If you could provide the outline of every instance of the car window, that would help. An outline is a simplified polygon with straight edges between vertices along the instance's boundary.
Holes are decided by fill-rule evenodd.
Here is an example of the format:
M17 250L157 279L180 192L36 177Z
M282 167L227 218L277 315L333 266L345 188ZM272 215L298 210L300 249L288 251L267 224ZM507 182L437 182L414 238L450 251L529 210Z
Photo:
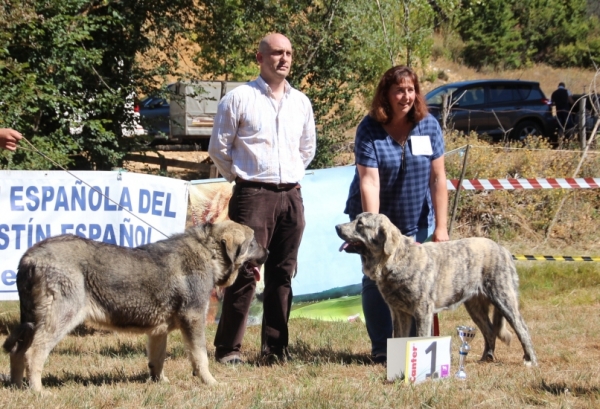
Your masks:
M426 101L427 105L437 105L442 106L443 97L444 95L451 94L457 90L457 87L443 87L445 88L440 88L436 90L431 91L426 97Z
M464 107L483 104L484 102L485 95L483 86L478 86L476 87L460 90L454 93L452 99L453 102L458 101L458 105L461 107Z
M153 101L152 106L156 108L160 107L164 107L169 106L169 104L167 100L163 98L158 98Z
M490 102L494 103L507 102L514 101L522 99L516 91L514 86L510 85L490 85Z
M519 91L523 97L523 100L529 101L532 100L539 100L537 101L544 99L545 97L539 88L534 88L530 87L528 88L524 88L519 90Z
M146 107L150 105L155 98L156 97L150 96L141 100L140 104L142 107Z
M141 106L145 108L151 108L153 109L161 107L167 107L169 106L169 102L165 99L160 97L148 97L142 101Z

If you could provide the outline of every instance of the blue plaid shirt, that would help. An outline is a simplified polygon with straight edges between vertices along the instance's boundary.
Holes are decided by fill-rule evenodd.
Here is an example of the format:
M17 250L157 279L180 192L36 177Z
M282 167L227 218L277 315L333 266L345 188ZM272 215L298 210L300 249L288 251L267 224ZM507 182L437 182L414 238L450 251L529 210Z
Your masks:
M430 113L429 114L410 131L408 141L403 148L389 136L380 123L368 116L363 119L357 129L355 141L355 163L363 166L379 169L380 189L380 213L389 217L393 224L397 226L405 236L414 236L419 229L431 227L434 223L434 216L429 184L432 161L444 155L444 144L442 132L438 122ZM362 206L358 170L356 170L350 189L345 211L353 219L362 212ZM433 152L431 156L412 155L412 144L410 138L414 135L429 136ZM407 149L404 154L405 166L403 170L402 163L403 149Z

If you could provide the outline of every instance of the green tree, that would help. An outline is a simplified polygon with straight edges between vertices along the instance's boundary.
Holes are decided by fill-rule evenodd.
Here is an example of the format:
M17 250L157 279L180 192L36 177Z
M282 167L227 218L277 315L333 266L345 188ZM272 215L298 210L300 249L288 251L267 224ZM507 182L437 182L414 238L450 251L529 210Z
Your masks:
M359 40L358 45L362 51L356 50L357 57L367 61L379 69L378 76L393 65L401 64L413 67L424 66L428 61L431 51L435 12L429 1L421 0L358 0L349 5L349 11L348 18L352 25L352 30Z
M254 22L260 21L267 15L278 9L276 3L259 0L205 0L200 7L193 31L190 38L199 45L200 51L194 56L193 60L198 69L198 75L204 79L224 78L226 80L245 80L249 77L257 74L257 70L250 67L254 56L252 51L256 47L255 40L264 33L263 28Z
M514 16L510 2L505 0L467 0L463 2L464 15L459 24L461 36L465 42L464 59L467 64L479 68L486 66L491 66L495 68L517 68L522 64L521 51L524 42L521 36L517 21Z
M193 7L193 0L120 1L48 0L5 0L0 7L0 126L16 128L41 151L45 153L61 166L88 167L103 169L118 165L131 145L137 143L137 139L125 137L135 124L132 109L126 109L136 91L159 87L154 79L171 71L178 56L168 55L161 61L154 61L150 64L135 60L137 56L153 47L167 50L182 30ZM0 166L9 166L14 169L46 169L55 167L34 152L21 149L14 155L2 155ZM77 157L85 159L83 164L74 162ZM75 127L81 127L81 133L71 132Z
M599 0L587 0L587 7L589 14L593 15L599 18L600 18L600 2L597 1Z
M521 35L524 42L523 57L537 61L543 61L551 57L559 46L567 44L573 44L578 41L585 40L590 30L589 20L586 9L586 0L522 0L513 3L513 13L517 17Z
M600 38L598 34L598 18L589 12L594 8L585 0L491 0L487 1L475 0L464 0L462 4L464 16L459 23L459 31L466 44L463 54L465 63L476 67L491 66L495 68L516 68L523 64L542 62L560 66L590 66L600 61Z
M261 38L269 32L280 32L290 38L294 49L294 63L288 80L295 87L305 92L311 100L317 123L317 156L310 165L314 168L333 166L333 156L345 131L357 122L359 114L354 100L362 85L362 71L353 60L353 52L357 47L357 38L353 34L347 20L349 2L340 0L325 0L318 2L307 0L285 0L277 3L267 0L255 0L244 2L233 0L220 1L207 1L200 13L194 33L190 37L197 42L201 49L196 58L199 68L198 75L203 78L220 75L237 80L250 80L259 72L254 64L257 45Z

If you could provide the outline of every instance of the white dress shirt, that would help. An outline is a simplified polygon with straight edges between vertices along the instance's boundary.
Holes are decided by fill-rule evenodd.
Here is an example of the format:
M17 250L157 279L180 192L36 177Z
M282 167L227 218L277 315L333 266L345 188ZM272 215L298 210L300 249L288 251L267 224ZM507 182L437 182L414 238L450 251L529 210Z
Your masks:
M313 158L316 150L316 133L312 107L308 98L301 92L292 88L286 80L284 94L278 104L267 83L260 76L255 80L238 87L227 93L219 103L208 150L211 158L222 176L230 182L239 177L244 180L277 184L298 182L303 178L306 168Z

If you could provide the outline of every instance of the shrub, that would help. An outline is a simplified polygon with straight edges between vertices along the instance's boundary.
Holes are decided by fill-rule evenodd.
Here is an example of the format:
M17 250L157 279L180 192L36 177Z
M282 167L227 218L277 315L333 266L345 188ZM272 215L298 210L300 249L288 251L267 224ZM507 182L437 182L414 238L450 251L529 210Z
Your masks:
M516 238L539 244L545 241L546 232L558 209L559 204L565 199L564 205L560 211L558 221L553 228L550 240L567 245L599 242L600 235L595 226L600 218L600 192L596 189L542 189L532 190L461 191L455 222L458 226L452 236L487 236L499 241L512 241ZM575 151L553 150L545 138L533 137L521 142L511 142L507 147L490 144L474 133L467 135L454 131L446 135L446 152L471 144L464 179L543 178L566 178L572 177L582 155ZM446 155L446 169L448 179L459 179L465 154L463 150ZM600 157L595 150L584 161L577 177L598 177L600 173ZM454 202L456 191L450 193L450 204Z

